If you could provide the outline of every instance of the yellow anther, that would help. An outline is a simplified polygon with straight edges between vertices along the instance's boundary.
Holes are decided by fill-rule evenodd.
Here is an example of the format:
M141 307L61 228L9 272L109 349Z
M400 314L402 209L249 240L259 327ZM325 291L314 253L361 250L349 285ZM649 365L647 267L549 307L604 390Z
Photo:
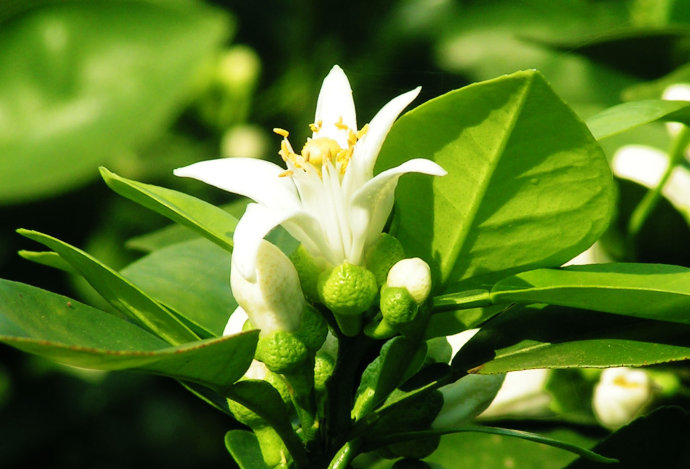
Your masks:
M349 128L348 126L343 123L343 118L341 115L338 119L338 121L334 123L335 127L341 130L348 130Z
M342 149L336 141L327 137L314 138L307 141L302 149L301 153L305 160L318 168L327 160L335 162L337 156Z
M288 131L281 128L274 128L273 131L275 133L285 138L286 138L289 136L289 132Z
M279 174L279 177L285 177L293 175L295 173L291 170L287 170L282 172Z
M319 132L321 129L322 125L322 121L320 120L315 123L309 124L310 130L314 133Z

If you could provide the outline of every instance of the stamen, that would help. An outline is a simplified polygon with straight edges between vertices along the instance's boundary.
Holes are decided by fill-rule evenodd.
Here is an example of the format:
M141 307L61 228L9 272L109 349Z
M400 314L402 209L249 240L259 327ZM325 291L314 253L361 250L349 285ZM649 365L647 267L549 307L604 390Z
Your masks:
M356 134L356 136L358 140L360 139L368 132L369 128L369 124L367 122Z
M341 130L349 130L349 127L343 123L343 118L341 115L338 119L338 121L334 123L335 127Z
M320 131L322 126L322 122L320 119L318 122L310 124L309 125L310 130L314 133L316 133Z
M292 176L295 173L291 170L287 170L282 172L277 176L282 177Z
M281 128L274 128L273 131L275 133L285 138L286 138L289 136L289 132L288 131Z

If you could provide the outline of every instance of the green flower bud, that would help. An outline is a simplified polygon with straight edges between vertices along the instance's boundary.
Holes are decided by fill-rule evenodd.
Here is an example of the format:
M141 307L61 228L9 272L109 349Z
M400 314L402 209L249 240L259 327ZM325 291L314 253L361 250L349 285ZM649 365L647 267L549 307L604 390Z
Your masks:
M388 273L393 265L405 257L403 246L398 239L393 236L386 233L381 233L375 244L368 249L366 256L366 266L374 275L379 286L383 285L386 281Z
M336 267L319 275L318 288L319 296L324 305L332 311L340 328L345 335L354 336L361 330L361 315L372 306L376 298L378 291L376 280L373 273L363 267L346 262Z
M419 308L417 303L405 287L392 287L385 285L381 288L380 308L384 319L392 328L396 329L413 321L417 314Z

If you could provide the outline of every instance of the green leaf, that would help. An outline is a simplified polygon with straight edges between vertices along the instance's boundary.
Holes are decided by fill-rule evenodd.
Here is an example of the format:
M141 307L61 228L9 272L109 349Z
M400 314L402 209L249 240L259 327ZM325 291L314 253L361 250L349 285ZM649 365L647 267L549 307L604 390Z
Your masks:
M231 430L225 434L225 445L235 462L239 465L240 469L269 469L269 466L265 464L258 441L255 435L251 432L243 430Z
M227 250L232 250L233 243L232 235L237 223L237 219L220 208L189 195L169 189L142 183L121 177L111 172L105 168L101 168L101 175L108 186L117 193L197 232Z
M687 443L690 437L690 414L682 408L674 407L662 407L649 415L638 419L619 430L595 446L594 451L620 460L620 467L631 468L677 468L686 467L690 461L688 458ZM566 467L570 469L592 469L611 466L604 466L588 460L579 459Z
M458 467L495 469L508 467L536 469L561 469L578 456L553 447L544 445L536 445L529 441L507 436L477 433L448 434L442 438L438 449L424 461L440 464L447 469ZM568 430L557 430L546 433L548 437L555 439L569 441L580 446L589 447L596 441Z
M96 168L144 143L161 130L180 109L199 68L228 35L229 23L226 14L195 2L142 2L73 1L69 2L45 2L3 22L0 31L0 102L4 103L0 127L0 203L13 203L66 190L96 177Z
M78 272L73 269L71 265L63 260L57 253L50 251L42 251L42 252L22 250L17 252L21 257L27 260L43 265L64 271L70 273L77 274Z
M306 466L307 456L299 438L293 430L288 411L277 390L266 381L247 379L236 383L226 391L227 397L245 406L263 418L281 437L286 447L299 467Z
M136 326L115 316L88 306L66 297L23 284L0 279L0 341L26 352L40 355L53 360L75 366L105 370L135 369L197 383L214 388L229 386L245 372L251 362L258 335L257 331L171 347L166 342Z
M657 120L682 122L686 124L690 124L690 103L683 101L645 100L625 103L607 109L587 119L586 122L595 139L600 140Z
M572 266L561 269L540 269L521 273L497 282L491 293L492 301L499 302L542 303L586 309L637 317L690 324L690 269L684 267L658 264L613 263L607 264Z
M379 404L383 403L393 390L418 370L422 366L426 353L426 342L417 343L403 336L397 336L384 344L381 348L379 356L368 365L362 374L361 380L355 395L355 400L352 410L351 415L354 420L359 420L376 408Z
M38 232L20 229L19 233L50 248L59 254L62 259L68 263L77 271L109 302L117 309L148 330L158 335L171 344L178 344L198 340L198 337L168 310L158 302L130 283L115 271L101 263L86 253L70 245L50 236Z
M620 366L644 366L659 363L685 360L690 358L690 327L682 324L620 316L583 310L541 305L542 306L515 307L493 318L479 330L455 357L452 363L453 369L490 374L527 369L588 367L597 368Z
M377 170L393 167L413 157L430 158L449 171L446 177L411 175L401 178L396 195L394 233L404 245L408 255L421 257L430 263L437 286L475 276L490 274L495 278L530 268L560 265L581 252L595 241L605 229L612 215L614 199L612 176L604 154L583 123L554 93L538 72L526 71L471 85L427 102L401 117L394 125L382 149Z
M617 462L617 460L600 455L587 449L571 443L554 439L538 434L523 431L493 427L471 426L450 429L438 430L429 430L400 433L394 433L374 441L368 442L368 448L375 448L403 441L409 441L430 436L451 434L456 433L484 433L517 438L558 448L577 454L589 460L598 462L607 463Z
M121 271L122 275L157 300L172 308L197 327L207 331L213 336L221 336L230 315L237 306L230 288L230 276L231 254L205 239L194 240L176 244L157 250L130 265Z

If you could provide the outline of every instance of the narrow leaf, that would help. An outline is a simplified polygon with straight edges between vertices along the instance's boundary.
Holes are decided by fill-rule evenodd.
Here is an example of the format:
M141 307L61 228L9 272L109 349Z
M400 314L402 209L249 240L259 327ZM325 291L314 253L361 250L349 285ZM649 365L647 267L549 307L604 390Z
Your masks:
M232 235L237 224L237 219L220 208L189 195L169 189L142 183L124 178L113 173L105 168L101 168L101 175L108 186L117 193L137 203L195 231L227 250L232 250Z
M591 311L552 306L535 305L526 307L515 307L491 319L467 342L453 360L452 367L459 371L469 371L489 374L536 368L553 368L639 366L690 359L690 326L675 323L628 317Z
M514 437L562 449L579 455L592 461L607 463L614 463L618 460L603 456L574 444L549 438L538 434L516 430L493 427L470 426L466 427L459 427L451 429L435 430L430 430L392 434L384 438L369 443L369 449L403 441L408 441L436 435L440 435L471 432L476 433L484 433L505 436Z
M651 100L634 101L621 104L607 109L587 119L586 123L595 138L601 140L634 128L646 124L659 120L668 121L676 121L690 124L690 103L682 101Z
M77 273L70 264L64 261L56 252L48 251L40 251L42 252L35 251L21 250L17 252L21 257L27 260L43 265L64 271L70 273Z
M690 269L678 266L655 264L613 263L593 265L572 266L561 269L540 269L521 273L498 282L492 290L491 297L494 302L542 303L586 309L630 316L690 324Z
M172 347L162 340L129 322L66 297L23 284L0 279L0 341L21 350L74 366L104 370L134 369L168 376L214 388L227 387L237 380L246 370L251 362L258 335L256 331Z
M158 335L171 344L178 344L197 340L199 338L168 310L158 302L150 297L115 271L106 266L88 254L70 245L50 236L38 232L21 229L17 230L21 235L45 245L56 252L77 271L109 302L117 309L151 332Z

